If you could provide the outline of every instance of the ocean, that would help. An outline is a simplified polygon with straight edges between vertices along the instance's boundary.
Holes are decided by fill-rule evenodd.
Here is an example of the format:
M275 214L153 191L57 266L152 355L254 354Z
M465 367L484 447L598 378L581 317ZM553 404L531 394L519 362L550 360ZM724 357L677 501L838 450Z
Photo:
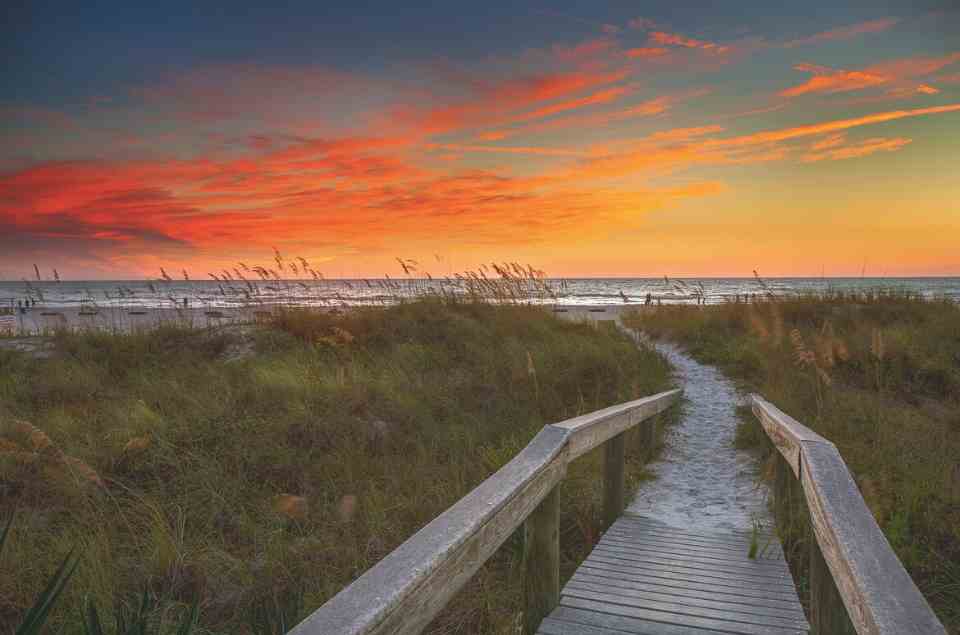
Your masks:
M388 303L427 292L462 293L463 287L452 281L415 279L359 280L270 281L247 284L240 281L62 281L38 281L0 282L0 306L8 306L32 297L37 307L122 306L157 308L183 306L184 298L191 307L231 307L255 304L284 304L302 306L372 305ZM754 278L586 278L545 280L550 292L536 294L535 302L577 305L644 304L648 299L652 303L721 303L735 298L771 292L780 295L807 292L873 290L879 289L913 292L924 296L960 301L960 277L865 278L772 278L761 281Z

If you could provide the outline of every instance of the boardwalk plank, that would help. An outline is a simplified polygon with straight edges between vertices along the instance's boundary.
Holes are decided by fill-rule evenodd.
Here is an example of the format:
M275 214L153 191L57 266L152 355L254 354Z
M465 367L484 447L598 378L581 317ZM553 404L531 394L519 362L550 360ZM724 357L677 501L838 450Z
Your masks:
M727 620L681 614L645 608L626 606L588 599L563 596L561 600L561 606L566 606L626 617L634 617L654 622L715 630L743 635L780 635L806 633L807 629L750 624Z
M732 607L728 604L719 608L677 603L676 601L665 601L612 593L607 589L593 590L580 583L567 586L564 591L564 597L596 600L608 604L654 610L685 616L701 617L747 624L785 628L805 628L807 622L802 618L753 613L744 613L738 610L739 606Z
M560 606L545 622L546 631L542 625L540 632L549 635L598 635L602 633L627 633L631 635L723 635L722 631L717 631L670 624L602 613L569 607Z
M735 580L782 586L788 586L793 583L789 576L778 576L760 575L751 571L740 571L715 567L701 566L680 560L648 558L633 558L621 554L608 552L601 549L594 549L592 556L601 562L624 564L630 566L638 566L653 569L660 569L693 576Z
M596 547L609 551L642 557L647 555L687 560L704 564L710 566L718 566L726 568L746 568L752 571L770 570L782 576L783 572L776 559L749 559L747 550L740 553L718 554L684 549L680 547L669 548L645 543L633 544L601 540Z
M745 606L759 606L782 610L795 614L804 615L796 598L786 594L766 594L762 591L751 592L737 588L726 588L708 584L681 586L668 580L658 579L646 579L639 581L603 575L604 572L584 567L577 571L570 581L579 580L588 581L606 585L612 589L618 589L644 591L667 594L677 597L711 600L720 599L734 603L741 603Z
M613 524L562 590L560 604L542 624L539 632L548 635L598 635L602 633L625 633L655 635L722 633L750 635L767 634L808 633L809 627L778 543L768 548L764 558L749 559L750 532L716 532L680 530L642 517L625 515ZM774 538L759 536L760 545Z
M749 547L739 546L726 548L718 546L706 546L676 541L667 541L645 537L641 539L631 538L616 534L606 534L600 541L606 544L633 547L655 548L664 551L679 551L683 553L700 554L706 556L713 556L719 559L727 559L732 558L740 562L745 553L749 553ZM760 541L759 546L761 555L756 559L761 560L782 560L782 553L777 542L767 543Z
M744 602L740 596L728 594L727 595L683 592L677 589L652 587L629 587L619 584L612 584L610 579L582 575L574 575L567 585L598 590L602 588L618 595L652 599L670 598L679 603L753 614L774 615L790 619L804 619L803 611L787 603L763 602L751 597L751 602Z
M656 571L689 579L698 579L713 580L717 583L736 586L744 584L761 588L770 588L783 589L789 591L792 587L792 581L785 577L780 579L774 578L767 578L759 579L747 573L731 572L720 569L712 569L678 566L673 566L664 563L647 561L629 561L616 555L611 555L606 553L594 552L590 557L591 564L624 571Z

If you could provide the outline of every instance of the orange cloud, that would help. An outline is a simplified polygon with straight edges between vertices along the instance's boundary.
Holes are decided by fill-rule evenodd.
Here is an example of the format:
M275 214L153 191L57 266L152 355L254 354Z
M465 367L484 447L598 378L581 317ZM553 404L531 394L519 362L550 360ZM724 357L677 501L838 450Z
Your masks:
M755 133L716 141L717 145L733 146L775 142L845 130L861 126L892 121L907 118L960 111L960 104L951 104L947 105L907 110L898 110L872 114L854 118L844 119L782 129Z
M834 141L825 145L823 142L811 146L814 151L802 157L802 162L815 162L825 160L840 160L861 157L880 152L898 150L913 141L906 137L886 138L870 138L857 143L845 143L841 136L839 143ZM835 140L836 136L830 139Z
M448 150L456 152L473 152L492 153L515 154L525 154L545 156L558 156L575 157L584 156L589 153L585 151L559 148L512 146L490 146L463 144L429 144L425 147L429 149L439 149Z
M478 138L485 141L497 141L523 134L539 133L554 130L589 127L593 128L631 119L658 115L666 112L678 102L688 99L702 96L710 92L702 89L674 95L663 96L648 100L629 107L611 111L574 115L558 118L543 122L511 128L507 128L481 133Z
M810 93L831 93L858 90L890 82L892 78L887 76L861 71L852 71L836 70L825 67L808 64L797 64L794 69L800 71L814 74L807 82L789 89L782 90L778 94L783 97L794 97Z
M654 31L649 34L649 41L662 46L669 45L687 48L704 50L712 53L721 54L728 53L731 49L727 46L723 46L713 42L689 38L676 34L669 33L661 31Z
M784 46L789 48L826 42L851 39L862 34L876 33L888 30L900 21L896 18L883 18L859 23L844 27L840 27L788 42Z
M573 168L561 171L554 178L604 179L638 175L651 177L674 172L699 165L723 165L757 163L784 159L790 155L790 148L781 143L802 138L840 132L860 126L887 122L905 118L960 111L960 103L928 108L882 112L860 117L778 129L731 137L701 137L723 130L718 126L679 129L657 133L636 141L623 143L627 150L616 152L610 152L583 160ZM846 144L843 138L829 140L818 150L825 155L814 160L849 158L868 155L874 152L895 150L909 143L910 139L872 139L861 144Z
M600 91L584 97L542 107L530 112L524 113L513 118L512 122L523 122L548 117L566 111L583 108L589 106L608 103L616 100L630 93L630 89L626 87L615 87Z
M937 94L940 90L930 85L912 81L913 78L932 74L960 60L960 53L937 57L918 57L896 60L875 64L861 70L844 70L809 64L799 64L793 67L798 71L811 73L812 77L803 84L778 92L781 97L793 97L814 93L833 93L857 91L888 84L887 94L892 97L903 97L918 94Z
M455 104L423 107L405 106L392 109L385 119L392 124L401 123L422 134L438 134L469 127L495 124L510 120L517 112L543 102L571 95L594 87L616 83L627 77L627 71L621 70L594 72L584 70L562 73L557 73L476 86L473 97Z

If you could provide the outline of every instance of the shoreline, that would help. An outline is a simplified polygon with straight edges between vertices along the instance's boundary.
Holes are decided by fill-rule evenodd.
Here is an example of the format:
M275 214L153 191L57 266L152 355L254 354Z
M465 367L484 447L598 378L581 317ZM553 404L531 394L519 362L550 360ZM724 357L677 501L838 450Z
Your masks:
M253 307L212 308L198 307L181 308L101 307L93 311L83 307L38 307L15 313L12 328L9 320L0 326L0 334L27 337L48 334L59 330L82 331L90 330L123 333L141 332L167 326L196 329L228 325L257 323L269 319L281 309L307 309L319 312L340 312L352 310L354 306L330 307L276 305L264 305ZM653 309L652 305L634 304L612 305L590 305L546 304L541 306L546 310L566 319L597 321L616 321L624 310Z

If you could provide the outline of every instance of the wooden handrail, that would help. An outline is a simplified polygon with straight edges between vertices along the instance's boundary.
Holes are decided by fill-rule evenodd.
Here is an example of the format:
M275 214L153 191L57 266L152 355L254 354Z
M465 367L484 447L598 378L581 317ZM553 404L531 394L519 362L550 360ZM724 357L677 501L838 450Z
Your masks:
M892 549L867 506L835 445L787 415L758 395L751 395L752 409L783 460L778 463L778 483L776 494L779 498L786 489L781 485L790 471L800 484L809 514L809 522L814 538L810 555L811 619L816 633L838 633L853 630L859 634L934 634L946 632Z
M300 623L291 633L295 635L420 633L515 530L526 522L525 560L527 572L525 586L527 611L525 617L528 632L555 606L559 598L558 500L556 486L566 473L569 462L612 438L621 443L623 432L670 407L680 398L681 390L675 389L544 427L516 457L454 504ZM610 473L619 474L620 500L607 503L622 506L622 469L608 464L605 489L616 489L618 484L610 481Z

